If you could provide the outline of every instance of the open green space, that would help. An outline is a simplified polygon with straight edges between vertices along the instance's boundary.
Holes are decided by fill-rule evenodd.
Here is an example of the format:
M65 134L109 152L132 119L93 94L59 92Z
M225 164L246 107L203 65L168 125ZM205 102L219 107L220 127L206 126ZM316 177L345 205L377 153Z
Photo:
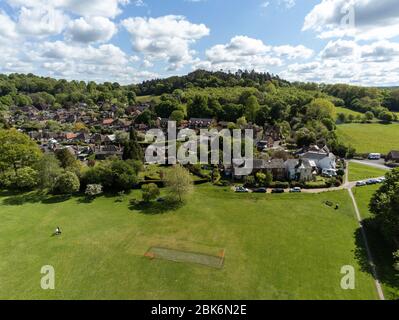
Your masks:
M195 188L195 192L182 207L167 208L161 203L155 203L149 207L131 207L128 200L141 197L139 191L134 191L119 202L116 197L104 196L89 202L77 197L67 199L30 193L13 195L3 192L0 199L0 299L378 299L371 275L366 271L361 271L365 257L352 204L347 191L330 192L319 194L285 194L281 195L235 194L228 188L218 188L206 184ZM147 258L143 255L152 247L163 247L212 255L225 249L224 267L220 270L199 265ZM342 290L340 284L342 276L341 267L352 264L356 270L356 290ZM56 290L40 289L41 268L44 264L55 267ZM51 236L56 226L60 226L63 232L61 236ZM326 201L340 204L338 211L326 205Z
M349 181L359 181L368 179L372 178L376 178L384 176L387 172L388 170L381 169L357 163L351 162L349 164Z
M349 124L337 125L337 132L342 141L353 146L356 149L357 153L381 153L386 154L393 150L399 150L399 124L397 123L384 125L378 123L368 124L353 123Z

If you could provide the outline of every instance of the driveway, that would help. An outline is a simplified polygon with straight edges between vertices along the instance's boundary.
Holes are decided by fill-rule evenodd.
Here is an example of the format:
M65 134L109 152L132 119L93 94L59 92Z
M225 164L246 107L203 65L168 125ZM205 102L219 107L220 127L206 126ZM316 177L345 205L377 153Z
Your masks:
M384 159L379 159L381 160L350 160L349 162L361 164L376 168L388 170L389 170L393 169L385 165L385 163Z

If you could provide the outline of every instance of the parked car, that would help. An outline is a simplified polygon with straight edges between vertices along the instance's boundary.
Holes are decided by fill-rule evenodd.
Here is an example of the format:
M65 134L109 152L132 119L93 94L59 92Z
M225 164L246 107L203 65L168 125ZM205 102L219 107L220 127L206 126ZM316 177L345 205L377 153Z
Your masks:
M258 188L253 191L255 193L267 193L267 189L265 188Z
M249 191L248 189L241 186L239 186L235 188L235 192L240 193L248 193Z
M366 181L367 186L368 185L371 185L379 183L377 179L370 179Z
M368 157L369 160L380 160L381 158L381 154L379 153L370 153Z
M293 187L295 188L291 188L290 191L292 193L301 193L302 191L303 190L299 187Z
M358 187L365 186L368 184L364 181L360 181L356 183L357 188Z
M276 188L272 190L272 193L283 193L286 191L284 189L280 188Z

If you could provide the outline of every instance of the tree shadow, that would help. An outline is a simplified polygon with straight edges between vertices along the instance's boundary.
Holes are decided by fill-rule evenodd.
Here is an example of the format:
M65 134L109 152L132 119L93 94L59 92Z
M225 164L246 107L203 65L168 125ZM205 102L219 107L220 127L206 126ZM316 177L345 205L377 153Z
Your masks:
M23 193L24 194L18 193L8 192L7 197L3 200L3 204L6 205L18 206L30 203L38 203L49 204L60 203L68 200L72 196L66 195L50 195L44 192L40 191L33 191L35 192Z
M396 250L394 246L386 242L379 230L374 219L370 218L363 220L362 224L366 234L369 246L375 265L377 274L381 283L389 287L394 288L390 294L397 299L399 298L399 276L393 266L394 265L393 252ZM362 271L368 273L373 276L372 268L369 262L366 248L360 227L355 232L355 240L356 248L354 252L355 257L359 264Z
M154 215L163 214L172 211L174 211L182 207L185 204L182 202L174 201L170 200L166 200L162 202L151 202L147 203L142 201L136 203L132 203L129 205L129 209L133 211L137 211L142 214L150 215Z

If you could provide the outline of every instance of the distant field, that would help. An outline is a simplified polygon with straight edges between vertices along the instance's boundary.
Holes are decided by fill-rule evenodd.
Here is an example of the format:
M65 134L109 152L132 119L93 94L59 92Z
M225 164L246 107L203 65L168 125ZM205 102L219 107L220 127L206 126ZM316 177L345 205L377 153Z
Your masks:
M147 96L137 96L136 99L138 102L143 103L149 102L153 100L157 101L158 103L160 98L159 96L145 95Z
M340 138L345 142L355 147L358 153L372 153L374 152L386 154L393 150L399 150L399 124L396 123L388 125L378 124L363 124L353 123L351 124L343 124L337 126L337 131Z
M399 299L399 277L395 275L395 272L392 266L394 262L392 258L392 252L395 250L384 241L379 233L371 227L367 219L371 218L371 214L368 207L372 195L377 191L380 186L376 185L369 186L354 188L353 191L359 207L360 213L363 219L366 219L364 223L366 230L369 243L376 265L378 274L382 283L383 288L386 299Z
M358 234L359 229L352 204L346 191L330 192L322 194L275 195L235 194L229 189L203 185L195 188L195 192L185 206L162 211L151 209L140 211L129 207L129 199L141 197L137 190L120 202L111 197L101 197L88 204L79 198L63 199L43 199L36 194L17 195L3 194L0 198L0 299L245 299L377 299L375 287L370 273L361 270L361 262L364 258L362 241ZM153 246L212 254L225 248L225 265L221 270L193 264L145 258L144 253ZM45 290L40 289L40 268L44 265L51 265L55 267L56 290ZM356 290L344 290L340 287L341 267L352 264L356 271ZM64 230L61 237L50 237L56 225ZM340 205L338 211L324 204L327 200Z
M384 176L387 172L389 170L385 170L365 165L350 162L349 165L349 181L358 181L367 179L371 178L375 178Z

